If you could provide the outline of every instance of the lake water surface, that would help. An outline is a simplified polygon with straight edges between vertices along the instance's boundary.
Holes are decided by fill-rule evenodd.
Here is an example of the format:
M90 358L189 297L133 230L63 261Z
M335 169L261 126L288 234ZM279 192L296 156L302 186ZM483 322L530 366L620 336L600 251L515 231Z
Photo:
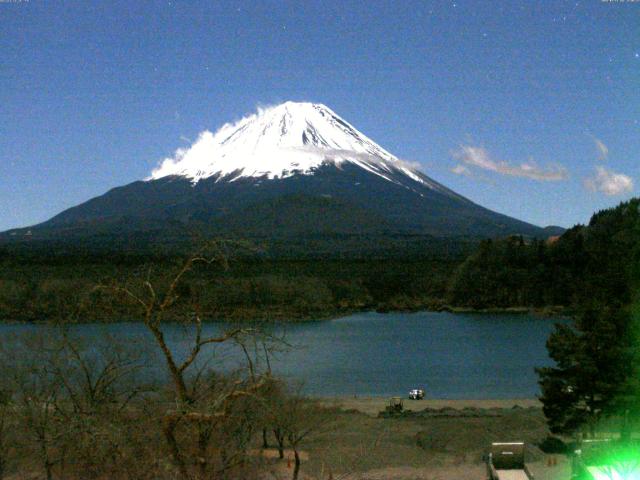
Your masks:
M544 344L555 323L562 320L522 315L418 312L414 313L363 313L326 321L278 325L273 328L275 334L284 336L291 348L274 356L272 365L274 372L297 383L301 381L305 392L311 395L332 396L344 395L377 396L405 395L410 388L423 387L430 398L515 398L534 397L539 391L534 367L551 364ZM86 324L75 327L75 331L89 337L99 337L106 331L117 339L128 342L151 338L140 323L120 323L108 325ZM189 347L188 336L182 326L170 324L165 327L165 333L173 348L185 355ZM242 357L239 349L217 348L216 359L228 369L238 365ZM28 333L49 327L15 324L0 326L0 337L10 339L12 333ZM212 334L224 328L222 324L207 324L204 331ZM148 353L150 365L159 363L153 360L155 349ZM161 375L158 371L148 375Z

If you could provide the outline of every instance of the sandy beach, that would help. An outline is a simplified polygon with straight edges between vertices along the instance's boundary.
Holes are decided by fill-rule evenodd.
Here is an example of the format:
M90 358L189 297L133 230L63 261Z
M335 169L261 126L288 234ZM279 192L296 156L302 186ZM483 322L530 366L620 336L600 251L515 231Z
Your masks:
M418 411L428 408L436 409L449 408L459 410L467 408L488 409L510 409L515 407L526 408L541 408L542 406L539 400L534 398L516 399L434 399L412 400L403 397L404 408L409 410ZM377 416L378 412L382 411L389 402L390 397L372 397L340 396L338 397L318 397L324 404L337 406L344 410L354 410L372 416Z

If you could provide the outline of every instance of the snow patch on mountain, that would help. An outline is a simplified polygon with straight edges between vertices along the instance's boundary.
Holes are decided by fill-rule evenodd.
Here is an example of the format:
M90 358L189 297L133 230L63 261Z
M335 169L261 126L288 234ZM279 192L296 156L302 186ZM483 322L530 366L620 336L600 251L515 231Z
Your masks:
M339 167L343 162L350 162L393 183L404 184L407 178L433 189L450 191L424 175L407 162L402 161L378 145L336 114L330 108L320 104L287 102L280 105L263 109L234 123L225 124L217 132L204 131L190 147L177 150L172 158L165 159L152 173L148 180L158 179L169 176L182 176L190 179L194 184L203 179L216 177L216 181L234 181L245 177L268 178L286 178L296 174L313 174L314 170L324 164L331 163Z

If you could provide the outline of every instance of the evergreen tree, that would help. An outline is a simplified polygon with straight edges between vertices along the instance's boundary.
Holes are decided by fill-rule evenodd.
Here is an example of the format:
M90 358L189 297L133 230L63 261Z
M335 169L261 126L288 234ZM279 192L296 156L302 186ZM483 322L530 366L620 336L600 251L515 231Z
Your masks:
M635 401L633 394L637 393L634 386L637 373L636 362L636 333L628 310L618 305L587 308L572 325L557 325L547 342L550 357L556 362L556 366L537 369L541 384L543 409L553 433L574 433L585 427L592 437L597 421L604 416L624 413L621 407Z

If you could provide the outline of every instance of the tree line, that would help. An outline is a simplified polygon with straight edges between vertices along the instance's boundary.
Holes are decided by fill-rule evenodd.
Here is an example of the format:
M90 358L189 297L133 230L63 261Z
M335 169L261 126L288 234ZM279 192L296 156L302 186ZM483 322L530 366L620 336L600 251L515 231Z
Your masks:
M588 225L578 225L567 231L561 237L543 240L522 238L518 236L500 240L483 240L476 251L464 260L456 270L448 286L448 301L455 305L478 308L562 306L572 308L582 308L587 304L629 303L631 299L633 278L637 278L640 235L638 228L638 210L639 200L635 199L617 207L596 213Z
M181 284L181 295L198 301L202 312L209 319L231 319L244 320L267 319L292 320L324 318L357 311L438 308L443 304L448 279L458 262L457 258L435 258L429 255L423 257L399 259L327 259L323 260L266 258L255 255L249 257L233 258L227 270L215 265L203 266ZM40 253L27 258L12 254L0 259L0 320L36 322L68 315L70 307L82 304L84 321L103 322L135 319L138 312L94 290L96 284L110 279L149 276L153 279L161 279L175 269L185 257L178 254L92 257Z

